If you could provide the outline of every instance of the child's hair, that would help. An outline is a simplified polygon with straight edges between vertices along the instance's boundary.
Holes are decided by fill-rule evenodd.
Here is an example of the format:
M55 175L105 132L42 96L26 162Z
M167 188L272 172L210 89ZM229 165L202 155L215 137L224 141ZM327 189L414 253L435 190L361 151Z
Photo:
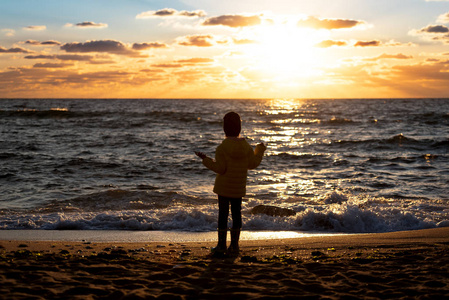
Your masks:
M224 119L223 128L224 132L227 137L238 137L241 131L241 121L240 117L237 113L233 112L229 112L224 116L223 121Z

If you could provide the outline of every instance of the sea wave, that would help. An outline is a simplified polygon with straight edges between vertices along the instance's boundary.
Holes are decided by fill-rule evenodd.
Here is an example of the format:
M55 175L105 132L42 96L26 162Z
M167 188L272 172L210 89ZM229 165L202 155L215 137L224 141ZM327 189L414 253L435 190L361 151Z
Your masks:
M248 196L243 208L245 228L257 230L269 229L340 231L398 230L439 226L448 220L448 159L449 101L445 99L396 100L352 99L282 101L278 100L144 99L4 99L0 104L0 182L2 193L0 200L0 227L7 229L32 228L69 228L98 229L107 228L149 230L165 228L177 230L216 230L216 196L212 193L214 174L203 166L193 151L201 151L213 158L216 147L223 141L222 118L227 111L238 111L242 118L242 134L252 146L263 141L268 146L261 165L248 173ZM251 214L251 209L258 205L275 205L295 211L295 216L279 217ZM361 194L367 194L377 201L367 200ZM339 192L333 196L324 196L330 191ZM444 203L433 205L436 199ZM425 207L430 203L433 212Z
M369 149L376 150L385 150L410 149L421 151L442 151L447 152L447 148L444 148L449 144L449 140L445 139L417 139L406 136L402 133L386 138L376 139L354 140L336 140L332 141L331 146L337 146L341 148L353 147L360 148L365 150Z
M170 230L193 231L213 231L217 226L217 208L213 201L177 194L158 193L160 198L155 201L156 190L150 193L114 190L99 194L92 194L88 196L73 199L73 204L64 208L53 207L23 214L10 211L0 213L0 229L83 230ZM400 206L392 199L379 198L379 199L356 197L334 192L324 197L321 203L301 202L291 202L290 210L294 211L294 215L274 216L252 212L253 207L264 202L254 199L243 203L243 226L245 230L302 231L353 233L386 232L449 226L449 214L445 205L440 201L425 203L418 200L403 201Z

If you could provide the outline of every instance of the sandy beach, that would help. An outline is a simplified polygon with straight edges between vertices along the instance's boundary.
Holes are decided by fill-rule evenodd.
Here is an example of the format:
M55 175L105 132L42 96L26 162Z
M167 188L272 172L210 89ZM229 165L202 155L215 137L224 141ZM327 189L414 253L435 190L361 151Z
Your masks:
M166 242L130 243L43 241L20 241L0 240L0 299L224 299L297 299L301 298L320 299L349 299L404 298L441 299L449 296L449 228L433 229L377 234L296 238L279 240L246 240L241 242L241 254L236 257L214 258L210 256L210 247L214 246L215 242L197 242L175 243Z

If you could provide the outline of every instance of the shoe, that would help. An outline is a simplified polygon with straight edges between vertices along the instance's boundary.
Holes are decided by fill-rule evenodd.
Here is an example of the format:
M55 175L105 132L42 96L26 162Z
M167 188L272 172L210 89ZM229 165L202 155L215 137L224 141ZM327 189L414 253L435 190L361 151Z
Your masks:
M223 256L226 252L226 246L227 230L225 229L219 229L218 232L218 242L217 246L211 249L211 254L214 256Z
M224 255L226 252L226 248L223 248L218 246L216 247L211 248L211 254L214 255Z
M238 255L239 253L239 245L240 229L231 229L231 243L229 248L228 249L228 253L234 255Z

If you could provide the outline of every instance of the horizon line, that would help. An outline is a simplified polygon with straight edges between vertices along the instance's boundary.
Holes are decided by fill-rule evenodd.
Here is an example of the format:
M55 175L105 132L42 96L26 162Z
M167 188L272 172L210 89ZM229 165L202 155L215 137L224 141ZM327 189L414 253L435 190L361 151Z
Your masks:
M0 101L3 100L366 100L411 100L434 99L449 99L449 95L448 97L364 97L343 97L321 98L297 98L283 97L275 98L271 97L263 98L229 98L225 97L221 98L216 98L200 97L196 98L192 97L181 98L175 97L164 97L158 98L150 97L146 98L142 97L110 97L104 98L100 97L96 98L96 97L91 98L87 97L20 97L5 97L7 98L0 97Z

